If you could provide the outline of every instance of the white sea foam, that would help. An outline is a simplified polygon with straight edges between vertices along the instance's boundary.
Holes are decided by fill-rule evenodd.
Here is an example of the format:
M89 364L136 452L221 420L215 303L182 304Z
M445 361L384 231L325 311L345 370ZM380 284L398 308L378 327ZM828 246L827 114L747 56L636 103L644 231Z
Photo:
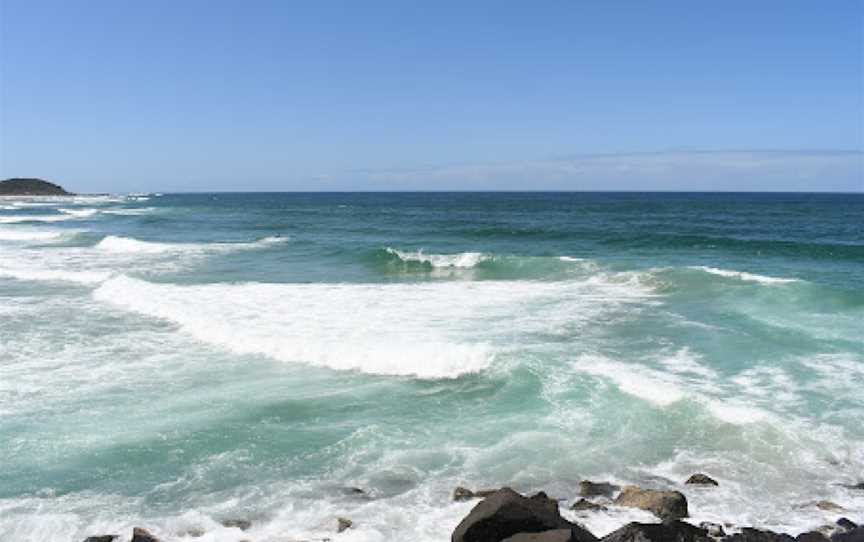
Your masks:
M111 273L104 271L74 271L51 269L35 269L13 268L0 266L0 277L11 278L19 280L38 281L50 281L73 282L83 284L97 284L104 281L110 277Z
M454 254L425 254L422 250L410 252L387 247L385 250L391 254L406 262L418 262L428 264L435 268L472 268L484 261L492 259L492 256L477 252L465 252Z
M170 243L146 241L125 237L109 235L102 239L95 247L99 250L118 253L151 254L157 254L183 252L226 252L236 250L252 249L287 241L288 237L267 237L253 242L221 243Z
M573 367L580 372L606 378L615 383L621 391L661 406L665 406L678 401L687 396L686 392L680 388L679 384L674 377L642 367L638 365L617 362L601 356L591 355L581 355Z
M35 222L57 222L77 218L67 214L63 214L61 215L24 215L0 216L0 223L5 223L10 224L14 223Z
M96 215L100 211L92 208L77 209L67 208L57 208L60 212L71 215L78 218L84 218Z
M46 241L59 239L65 235L64 232L57 231L21 230L0 230L0 241Z
M511 347L516 338L512 332L546 332L556 324L556 314L577 314L588 319L641 292L614 283L601 287L585 283L501 282L410 284L266 284L179 286L154 284L125 277L115 277L94 291L95 298L139 313L172 321L200 340L244 354L263 354L276 359L384 375L413 375L425 378L449 378L486 369L499 351L489 345L496 341L500 348ZM606 304L597 303L598 298L606 299ZM508 322L503 327L496 322Z
M45 201L15 201L11 204L13 208L32 207L42 207L53 206L57 204L57 202Z
M688 350L678 352L672 360L664 358L662 362L667 370L661 371L639 363L626 363L612 360L603 356L584 354L578 357L572 367L578 372L602 377L611 381L623 392L662 407L687 399L695 401L700 404L717 419L736 425L769 420L775 418L772 414L754 403L753 398L746 395L730 393L725 382L715 373L700 366L694 367L694 360ZM669 367L678 367L673 372Z
M799 282L799 279L773 277L761 275L738 271L721 269L705 266L692 266L691 269L697 269L712 274L729 278L735 278L744 281L751 282L755 282L763 284L781 284L795 282Z
M688 347L684 347L679 349L672 354L661 355L659 358L660 363L669 371L673 373L689 374L709 378L718 378L718 373L700 361L700 357Z
M152 212L157 209L154 207L145 207L141 208L129 208L107 209L100 211L105 214L118 215L126 215L131 216L144 215Z

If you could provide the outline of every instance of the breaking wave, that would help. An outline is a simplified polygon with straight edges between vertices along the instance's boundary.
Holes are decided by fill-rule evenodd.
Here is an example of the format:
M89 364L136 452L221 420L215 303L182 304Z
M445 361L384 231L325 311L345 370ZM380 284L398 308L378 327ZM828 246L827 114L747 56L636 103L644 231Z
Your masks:
M96 215L100 210L89 208L79 209L61 208L57 209L62 213L74 216L80 218L84 218Z
M399 260L406 263L420 263L435 268L458 268L462 269L473 268L482 262L492 260L493 256L478 252L465 252L454 254L426 254L422 250L414 251L404 251L388 247L384 249L387 254L394 256Z
M799 282L799 279L773 277L732 270L728 270L704 266L692 266L691 269L697 269L712 274L728 278L735 278L743 281L752 282L756 282L762 284L781 284L795 282Z
M100 250L119 253L155 254L183 252L206 252L210 251L221 252L258 248L287 241L288 237L266 237L253 242L221 243L169 243L146 241L119 236L109 235L101 240L95 247Z
M26 215L4 216L0 216L0 223L5 223L9 224L14 223L37 222L58 222L76 218L75 216L67 214L63 214L61 215Z
M15 241L19 242L34 241L46 241L61 239L65 234L64 232L54 231L18 231L0 230L0 241Z
M340 370L355 370L370 374L412 376L423 378L453 378L487 369L500 351L512 347L517 335L554 332L555 327L584 324L627 301L650 293L645 287L625 281L537 282L503 281L372 284L275 284L261 283L184 286L152 283L119 275L105 282L93 292L96 299L140 314L169 320L197 339L242 354L257 354L288 362L300 362ZM489 325L493 322L507 322L507 326Z
M100 212L106 214L126 216L133 216L144 215L152 212L157 209L153 207L146 207L142 208L131 208L111 209L107 209Z
M0 277L9 278L27 281L70 282L82 284L98 284L108 279L112 273L105 271L72 271L49 269L38 270L34 269L12 268L0 267Z

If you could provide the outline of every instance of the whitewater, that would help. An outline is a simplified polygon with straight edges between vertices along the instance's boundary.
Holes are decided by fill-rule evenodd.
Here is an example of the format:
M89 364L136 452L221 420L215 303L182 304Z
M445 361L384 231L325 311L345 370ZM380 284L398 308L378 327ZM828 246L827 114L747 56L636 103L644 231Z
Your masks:
M146 194L0 200L0 533L12 542L63 542L145 526L165 540L221 542L297 540L444 542L475 503L452 501L455 486L543 491L561 501L562 514L602 536L630 521L658 521L648 511L614 506L598 511L570 511L580 479L680 490L688 496L691 524L709 521L799 534L843 517L864 521L864 491L848 488L864 479L864 196L822 194L336 193L328 194ZM720 485L703 489L682 484L694 472L708 472ZM253 523L246 532L222 523L238 517ZM336 533L337 517L351 517L353 528ZM823 509L812 504L825 499L843 509Z

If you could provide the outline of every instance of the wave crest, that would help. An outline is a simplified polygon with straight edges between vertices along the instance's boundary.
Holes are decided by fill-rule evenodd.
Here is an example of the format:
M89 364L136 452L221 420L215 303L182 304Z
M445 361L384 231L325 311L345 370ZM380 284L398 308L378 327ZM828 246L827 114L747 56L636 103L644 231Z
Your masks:
M426 254L421 250L412 252L395 249L387 246L384 250L388 254L394 256L399 260L405 263L418 263L427 265L433 268L455 268L464 269L473 268L483 262L492 260L494 256L478 252L465 252L454 254Z
M95 247L100 250L119 253L146 254L157 254L183 252L195 253L212 251L221 252L236 250L252 249L287 241L288 237L266 237L252 242L224 243L170 243L146 241L126 237L109 235L102 239Z
M700 270L711 274L728 278L735 278L743 281L752 282L756 282L762 284L781 284L795 282L800 282L799 279L787 278L782 278L760 275L746 272L716 268L705 266L692 266L691 269Z

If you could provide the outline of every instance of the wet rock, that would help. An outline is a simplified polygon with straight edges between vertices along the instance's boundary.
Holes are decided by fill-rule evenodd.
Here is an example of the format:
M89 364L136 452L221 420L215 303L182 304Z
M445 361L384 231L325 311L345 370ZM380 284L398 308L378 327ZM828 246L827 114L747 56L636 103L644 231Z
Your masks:
M857 526L844 532L839 532L830 537L831 542L864 542L864 526Z
M656 524L630 523L611 533L602 539L602 542L710 542L707 531L684 522L674 520Z
M847 518L841 517L836 521L836 525L841 528L846 530L850 530L859 526Z
M815 503L816 507L822 510L829 511L841 511L846 509L832 501L822 500Z
M252 527L252 522L248 520L242 519L228 519L220 522L222 526L229 528L238 528L243 531L247 530Z
M84 542L113 542L119 539L121 537L118 535L97 535L93 536L90 536L85 539Z
M558 529L556 530L550 530L538 533L520 533L507 538L503 542L578 542L578 540L570 529Z
M677 491L663 491L644 489L637 486L626 486L615 500L615 504L622 506L634 507L649 511L664 520L677 519L688 517L687 501L685 496Z
M826 537L823 533L816 531L810 531L799 535L795 538L796 542L830 542L828 537Z
M721 538L727 536L722 525L710 522L700 522L699 527L705 530L709 536L717 538Z
M145 529L136 526L133 530L133 534L131 542L160 542L160 540L151 533Z
M459 485L454 491L453 496L453 501L465 501L477 498L485 498L493 494L499 490L481 490L473 491Z
M718 486L719 484L716 480L702 473L697 473L690 476L685 482L685 484L705 485L709 485Z
M569 509L576 511L604 511L608 509L604 506L590 501L584 498L581 498L581 499L572 505Z
M620 486L615 485L607 482L594 482L587 480L579 481L579 488L578 495L582 497L588 497L599 496L612 497L614 493L620 490Z
M794 538L787 534L777 533L744 527L742 531L726 538L723 542L794 542Z
M546 531L563 529L572 531L575 542L596 542L596 538L591 533L561 517L557 502L540 493L528 498L508 488L502 488L478 503L456 528L451 537L452 542L497 542L520 533L540 533Z
M337 532L340 533L352 527L354 523L350 519L342 517L338 517L337 520Z

